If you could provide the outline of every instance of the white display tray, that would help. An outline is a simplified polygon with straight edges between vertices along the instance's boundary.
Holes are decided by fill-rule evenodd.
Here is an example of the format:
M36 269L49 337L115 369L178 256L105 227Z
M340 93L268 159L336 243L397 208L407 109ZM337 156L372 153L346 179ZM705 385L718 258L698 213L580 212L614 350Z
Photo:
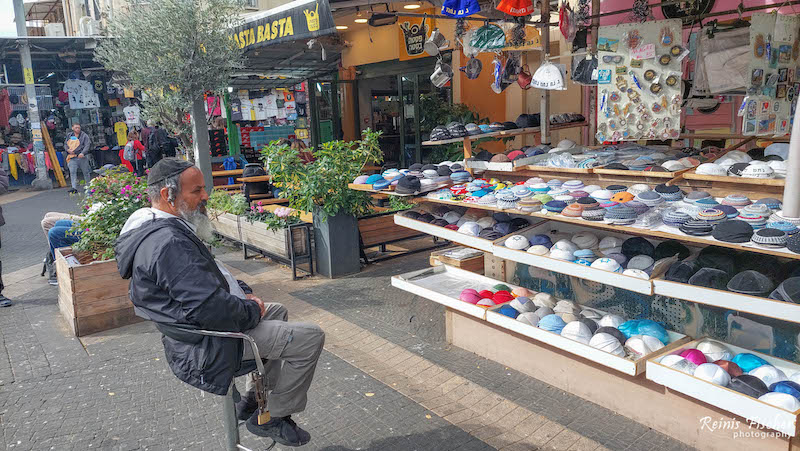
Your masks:
M487 239L464 234L457 231L434 225L425 222L412 219L396 214L394 217L395 224L399 225L450 241L487 252L492 253L493 249L492 241ZM526 219L531 220L527 216Z
M746 295L733 292L714 289L659 279L653 280L655 294L681 299L696 303L725 308L729 309L796 323L800 323L800 305L792 303L765 298Z
M505 247L504 242L508 237L504 237L495 241L493 245L493 252L496 257L502 258L544 269L649 295L653 294L653 288L652 279L643 279L618 273L611 272L575 263L544 256L536 255L523 250L516 250ZM554 231L571 235L583 231L591 231L600 237L613 236L624 239L632 237L621 233L603 231L602 233L598 233L594 230L574 224L547 221L516 233L529 238L537 234L546 234L552 237ZM664 272L675 259L659 261L652 273L651 277L657 276Z
M485 319L487 309L482 307L459 300L461 292L465 289L471 288L480 291L486 289L490 290L495 285L502 283L513 289L519 287L468 271L446 265L441 265L434 267L415 271L392 277L391 282L392 286L428 299L450 308L481 319ZM419 279L411 280L416 276L428 274L431 274Z
M645 371L648 355L636 360L624 357L620 357L593 347L548 331L529 325L497 312L500 306L489 309L485 317L488 322L549 345L607 367L632 376L638 375ZM661 349L654 354L669 350L682 345L691 339L685 335L668 331L670 342L666 347ZM606 313L595 309L589 309L604 314Z
M532 164L536 161L536 157L525 157L513 161L505 162L490 162L479 160L472 158L466 160L465 163L467 168L502 172L512 172L518 169L525 169L528 165Z
M717 407L794 438L798 432L798 417L800 410L791 412L756 399L727 388L703 380L661 364L657 361L664 356L672 353L679 354L683 349L694 348L701 339L690 342L680 348L665 352L651 358L647 361L646 378L670 389L684 394L706 403ZM760 357L781 370L789 376L800 370L800 365L777 358L728 344L726 345L734 355L743 352L751 353Z

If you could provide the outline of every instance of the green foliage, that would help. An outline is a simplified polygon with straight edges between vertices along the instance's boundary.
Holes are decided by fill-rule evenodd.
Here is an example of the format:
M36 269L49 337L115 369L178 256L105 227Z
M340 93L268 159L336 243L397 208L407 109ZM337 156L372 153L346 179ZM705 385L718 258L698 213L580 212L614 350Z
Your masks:
M145 177L138 177L134 174L126 171L116 170L108 170L103 177L98 177L92 180L88 191L82 203L83 219L76 221L70 233L81 233L81 240L72 246L75 251L88 253L94 260L106 260L114 258L113 246L125 223L132 213L141 208L151 206L146 191L147 186Z
M432 131L434 127L456 121L466 124L472 122L477 124L484 123L488 123L488 118L481 118L479 114L468 106L464 104L452 103L441 97L437 92L420 95L420 105L421 117L420 126L423 133Z
M265 224L267 229L274 231L280 230L292 224L300 223L299 215L297 211L289 208L281 207L272 212L264 208L259 200L256 206L246 211L244 216L247 221L251 223L259 222Z
M228 35L229 30L241 22L242 0L157 0L145 4L130 1L129 10L116 13L109 23L109 34L114 38L101 40L94 57L109 70L124 74L131 87L147 94L143 100L144 116L161 122L175 133L189 132L189 125L185 119L193 100L200 98L204 92L221 92L226 89L235 70L243 67L243 52Z
M244 195L239 193L234 194L230 194L223 190L213 190L210 196L206 207L216 213L230 213L238 216L244 214L248 208L248 204Z
M393 196L389 196L389 211L400 211L409 209L414 208L415 204L408 202L405 197Z
M348 184L358 176L367 162L381 164L384 157L377 141L381 133L366 129L361 140L351 142L333 141L325 143L313 151L314 161L304 165L299 157L298 151L274 141L261 150L262 158L267 164L268 172L272 175L274 184L281 189L280 197L289 199L289 206L295 210L319 213L323 221L340 213L357 216L370 214L371 199L368 193L349 189Z

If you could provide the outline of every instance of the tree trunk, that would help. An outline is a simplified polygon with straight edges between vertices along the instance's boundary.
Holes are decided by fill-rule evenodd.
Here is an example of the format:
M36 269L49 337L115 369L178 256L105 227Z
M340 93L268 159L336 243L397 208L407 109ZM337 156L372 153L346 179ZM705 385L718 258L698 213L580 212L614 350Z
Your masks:
M195 164L203 173L207 192L210 193L213 188L213 180L211 170L211 163L209 137L205 114L206 105L204 100L201 96L194 100L192 104L191 118L193 141L193 147L195 159Z

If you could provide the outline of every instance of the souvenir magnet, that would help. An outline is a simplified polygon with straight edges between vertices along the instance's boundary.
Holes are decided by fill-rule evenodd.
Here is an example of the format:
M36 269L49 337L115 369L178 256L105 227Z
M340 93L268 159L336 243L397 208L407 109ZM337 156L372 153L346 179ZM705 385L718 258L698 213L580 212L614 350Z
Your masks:
M673 32L670 27L666 26L661 29L660 35L660 44L663 46L668 46L672 45L674 38Z
M656 77L656 73L654 70L650 69L644 72L644 79L649 82L651 82Z
M657 83L652 83L650 86L650 92L654 94L657 94L661 92L662 91L662 87L661 84Z
M678 83L678 77L674 75L669 75L666 79L666 81L665 81L668 86L673 87L677 85Z
M672 58L669 54L665 54L659 57L659 63L663 66L665 66L669 65L672 59Z

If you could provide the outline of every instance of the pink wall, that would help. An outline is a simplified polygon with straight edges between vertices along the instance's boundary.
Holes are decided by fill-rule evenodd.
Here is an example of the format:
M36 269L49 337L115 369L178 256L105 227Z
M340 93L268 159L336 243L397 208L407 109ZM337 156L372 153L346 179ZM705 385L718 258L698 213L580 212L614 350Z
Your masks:
M600 9L601 13L611 12L617 10L631 8L632 0L601 0ZM731 10L736 9L740 4L739 0L716 0L712 12ZM621 14L600 18L601 25L612 25L621 23L632 22L629 18L629 13ZM780 5L784 0L744 0L744 7L751 7L761 5ZM778 8L779 12L785 14L800 14L800 6ZM660 7L652 7L653 16L658 20L664 19ZM735 19L738 15L734 14L733 15L716 17L708 20L716 19L721 20ZM662 0L650 0L649 3L654 4L660 3ZM748 15L753 13L745 13ZM770 9L764 11L770 11Z

